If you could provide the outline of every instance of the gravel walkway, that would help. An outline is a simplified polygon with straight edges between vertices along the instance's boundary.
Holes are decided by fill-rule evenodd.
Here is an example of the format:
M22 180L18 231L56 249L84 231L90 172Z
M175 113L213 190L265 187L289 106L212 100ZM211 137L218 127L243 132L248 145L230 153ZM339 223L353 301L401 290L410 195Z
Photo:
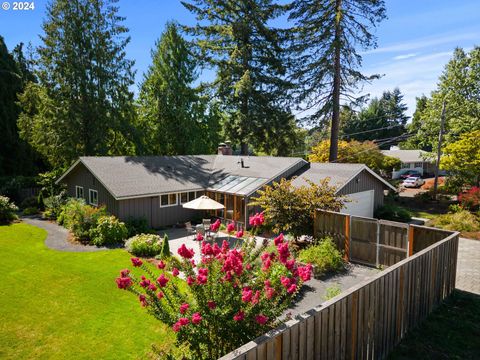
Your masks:
M335 287L341 290L342 292L355 285L377 274L381 270L365 266L354 264L348 264L348 271L319 279L312 279L304 284L302 289L299 295L299 299L284 314L290 313L293 316L301 314L321 304L326 301L325 296L327 293L327 289Z
M61 251L72 252L91 252L107 250L110 248L104 247L98 247L91 245L84 245L79 243L75 243L68 241L68 231L64 228L53 222L48 221L37 217L22 217L21 220L26 223L40 228L46 230L48 234L46 239L45 244L48 248Z

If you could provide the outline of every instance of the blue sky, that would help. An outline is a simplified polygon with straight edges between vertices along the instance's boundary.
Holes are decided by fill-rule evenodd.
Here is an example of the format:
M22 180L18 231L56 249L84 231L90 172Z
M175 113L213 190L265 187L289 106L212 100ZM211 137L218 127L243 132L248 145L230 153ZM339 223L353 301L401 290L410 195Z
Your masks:
M415 106L415 97L424 94L428 95L435 87L438 77L457 45L469 50L475 45L480 45L480 0L386 0L388 19L382 22L376 32L378 39L378 48L364 53L363 71L368 74L385 74L381 79L364 86L363 91L375 96L381 95L382 91L398 87L405 95L405 100L409 108L408 113L413 113ZM127 17L125 24L129 27L132 40L127 50L128 57L136 61L135 68L137 72L136 79L139 83L150 62L150 51L162 31L167 20L175 20L184 24L194 24L194 17L181 5L179 0L120 0L120 14ZM0 10L0 32L10 49L20 42L36 44L40 43L41 25L45 15L46 0L35 0L35 10L24 11ZM11 5L13 1L7 0Z

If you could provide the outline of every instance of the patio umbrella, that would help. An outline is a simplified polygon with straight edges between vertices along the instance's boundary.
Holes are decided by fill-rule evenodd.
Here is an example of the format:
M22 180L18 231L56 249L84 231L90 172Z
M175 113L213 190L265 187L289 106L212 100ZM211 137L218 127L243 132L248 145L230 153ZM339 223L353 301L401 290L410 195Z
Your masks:
M207 196L204 195L191 201L184 204L183 205L184 208L199 210L212 210L223 209L224 205L212 199Z

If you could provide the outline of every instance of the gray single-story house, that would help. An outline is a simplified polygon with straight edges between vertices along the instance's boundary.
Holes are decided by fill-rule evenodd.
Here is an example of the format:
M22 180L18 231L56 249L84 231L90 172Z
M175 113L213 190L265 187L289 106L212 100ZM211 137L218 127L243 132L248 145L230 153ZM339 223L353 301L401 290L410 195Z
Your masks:
M403 150L396 148L392 148L389 150L382 150L382 153L387 156L393 157L398 159L401 161L401 165L399 169L394 169L392 173L392 179L398 179L401 175L409 170L414 170L418 172L423 176L427 177L433 175L435 171L435 164L434 160L429 158L429 153L422 150Z
M181 205L204 194L224 204L226 208L210 214L248 226L248 217L256 210L248 205L250 199L259 189L281 179L301 175L294 181L299 184L304 176L316 181L322 177L330 177L333 184L339 186L339 193L348 195L361 201L368 195L364 192L370 192L368 211L364 209L360 215L369 216L373 215L373 209L383 204L383 191L391 186L367 167L359 164L310 164L302 158L288 157L250 156L232 156L221 152L217 155L171 156L150 156L80 157L56 182L66 184L69 196L83 199L94 206L105 205L110 213L122 220L145 217L150 225L155 228L184 222L199 216L199 211L184 209Z

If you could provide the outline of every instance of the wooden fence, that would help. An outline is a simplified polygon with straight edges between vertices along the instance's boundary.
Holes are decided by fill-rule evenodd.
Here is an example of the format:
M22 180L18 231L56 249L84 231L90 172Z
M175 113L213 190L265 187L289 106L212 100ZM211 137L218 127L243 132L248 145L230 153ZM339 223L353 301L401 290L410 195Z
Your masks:
M376 248L394 257L386 246L405 249L405 231L408 233L410 248L414 253L378 274L317 307L296 319L288 321L280 327L222 357L221 360L246 359L252 360L261 359L290 359L294 360L313 359L384 359L393 348L405 336L406 332L420 322L444 299L455 289L456 266L458 246L458 233L446 233L433 228L415 227L413 233L404 226L390 231L388 223L384 223L379 234L383 248ZM350 229L354 240L353 231L344 221L344 238L348 238ZM342 235L334 232L335 239L341 239ZM358 236L358 243L362 242L365 236ZM372 229L362 229L367 233ZM423 245L428 247L418 251Z
M314 233L317 238L331 236L339 249L343 250L347 261L373 266L391 266L411 255L416 253L435 243L451 234L453 232L421 226L383 220L353 216L335 212L317 211L314 222Z

